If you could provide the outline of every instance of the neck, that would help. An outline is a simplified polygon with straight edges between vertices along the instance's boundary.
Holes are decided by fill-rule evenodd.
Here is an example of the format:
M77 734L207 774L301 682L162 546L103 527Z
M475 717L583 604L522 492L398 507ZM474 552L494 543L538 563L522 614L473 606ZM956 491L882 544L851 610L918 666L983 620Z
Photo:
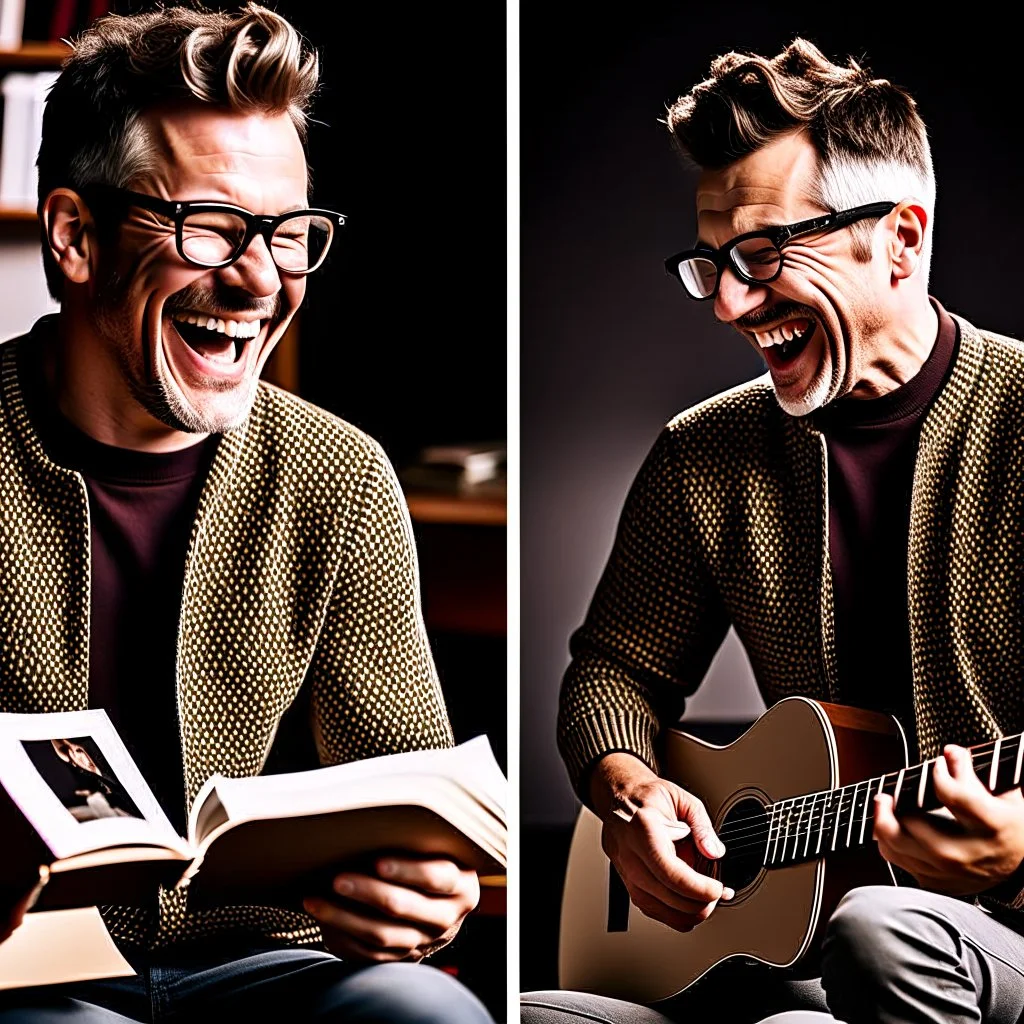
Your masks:
M768 808L768 828L765 867L776 867L808 860L832 852L864 845L873 838L874 796L884 794L892 796L896 814L942 811L934 790L933 771L936 758L899 771L830 790L807 794L775 803ZM990 793L997 795L1021 786L1024 767L1024 733L983 743L969 749L975 774Z
M97 441L114 447L156 453L180 450L201 442L207 435L179 431L161 422L144 409L131 391L113 342L97 333L86 310L68 309L66 305L57 319L57 329L43 339L43 372L47 390L62 415L81 431Z
M926 294L899 308L878 332L868 346L858 377L858 381L848 395L855 399L871 399L880 397L904 385L918 373L933 349L938 332L938 315Z

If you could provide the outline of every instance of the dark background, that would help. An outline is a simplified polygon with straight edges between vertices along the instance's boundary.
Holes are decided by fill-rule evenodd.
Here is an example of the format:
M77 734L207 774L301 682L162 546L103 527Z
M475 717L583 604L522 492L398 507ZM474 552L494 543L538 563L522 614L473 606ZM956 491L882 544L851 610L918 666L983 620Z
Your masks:
M661 258L693 243L693 172L684 172L660 121L668 104L706 76L712 58L733 49L774 55L798 33L814 41L834 60L851 55L913 94L930 132L938 188L930 291L951 310L990 330L1024 337L1018 252L1023 221L1018 153L1021 128L1018 43L995 5L975 4L941 17L936 9L884 4L716 4L550 5L523 0L521 10L521 394L522 596L521 622L522 990L553 985L562 868L576 806L555 747L556 698L571 632L580 622L608 553L626 489L664 422L704 397L764 372L761 362L732 329L715 323L708 305L693 304L663 272ZM747 666L735 646L728 646L686 715L727 732L758 709Z
M321 58L321 87L313 106L308 142L313 203L348 215L325 266L310 277L301 323L301 391L304 397L342 416L379 440L397 464L406 462L425 444L506 438L506 280L504 7L461 7L407 3L319 3L314 0L264 0L312 42ZM154 0L114 0L110 9L122 15L155 9ZM242 3L213 0L205 8L234 12Z

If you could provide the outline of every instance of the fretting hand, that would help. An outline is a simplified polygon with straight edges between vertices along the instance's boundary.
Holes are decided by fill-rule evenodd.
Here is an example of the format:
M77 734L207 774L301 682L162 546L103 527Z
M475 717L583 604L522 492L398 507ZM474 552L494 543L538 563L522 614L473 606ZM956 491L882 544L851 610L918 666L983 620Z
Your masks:
M950 745L934 763L933 780L936 796L953 818L919 814L895 816L892 796L876 795L874 835L883 858L909 872L925 889L956 896L981 893L1010 877L1024 860L1024 798L1018 788L997 796L988 791L976 774L968 749Z

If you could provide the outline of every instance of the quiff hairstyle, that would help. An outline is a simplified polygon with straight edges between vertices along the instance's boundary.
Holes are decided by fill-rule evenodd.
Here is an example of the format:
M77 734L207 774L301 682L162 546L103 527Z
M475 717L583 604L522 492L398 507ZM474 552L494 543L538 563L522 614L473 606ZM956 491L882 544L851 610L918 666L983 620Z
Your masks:
M73 50L46 99L38 162L38 207L53 189L63 187L78 191L88 185L101 184L125 187L153 167L159 157L143 119L148 112L163 104L200 102L246 113L288 114L305 143L307 114L318 83L318 55L287 20L272 11L251 2L235 14L213 12L200 8L171 7L129 16L110 15L100 18L73 42ZM59 301L64 279L43 236L43 259L49 293Z
M818 153L819 171L810 198L829 211L837 211L876 201L916 198L930 214L921 266L927 282L935 192L934 174L926 129L912 97L903 88L876 77L850 57L844 67L831 62L810 42L798 37L773 59L731 51L711 63L710 76L670 106L665 120L674 143L684 160L704 170L719 170L787 134L803 131ZM855 258L870 259L870 239L875 222L852 224Z

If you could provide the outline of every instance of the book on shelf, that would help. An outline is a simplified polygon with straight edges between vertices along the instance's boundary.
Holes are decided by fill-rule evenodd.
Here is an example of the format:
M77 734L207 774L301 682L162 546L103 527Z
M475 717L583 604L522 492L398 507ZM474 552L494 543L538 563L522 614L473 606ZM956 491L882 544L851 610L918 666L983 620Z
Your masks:
M5 854L0 863L0 886L9 888L41 866L48 877L32 913L109 904L134 904L155 900L158 886L187 887L192 905L271 903L298 910L304 897L321 888L339 866L357 864L374 853L390 850L447 856L485 875L503 875L506 863L505 778L484 735L447 749L405 752L299 772L234 779L214 775L204 784L191 806L185 838L177 834L103 710L49 714L0 714L0 832L5 838Z
M507 460L507 446L502 442L490 442L428 446L421 450L416 461L404 467L399 475L403 485L409 488L421 488L462 492L472 492L504 480Z
M0 86L3 102L3 126L0 138L0 206L19 209L35 209L37 201L37 189L38 175L36 163L42 135L43 109L46 95L59 73L55 71L36 72L11 72L5 75Z
M0 0L0 50L10 50L17 49L22 43L25 14L25 0Z

